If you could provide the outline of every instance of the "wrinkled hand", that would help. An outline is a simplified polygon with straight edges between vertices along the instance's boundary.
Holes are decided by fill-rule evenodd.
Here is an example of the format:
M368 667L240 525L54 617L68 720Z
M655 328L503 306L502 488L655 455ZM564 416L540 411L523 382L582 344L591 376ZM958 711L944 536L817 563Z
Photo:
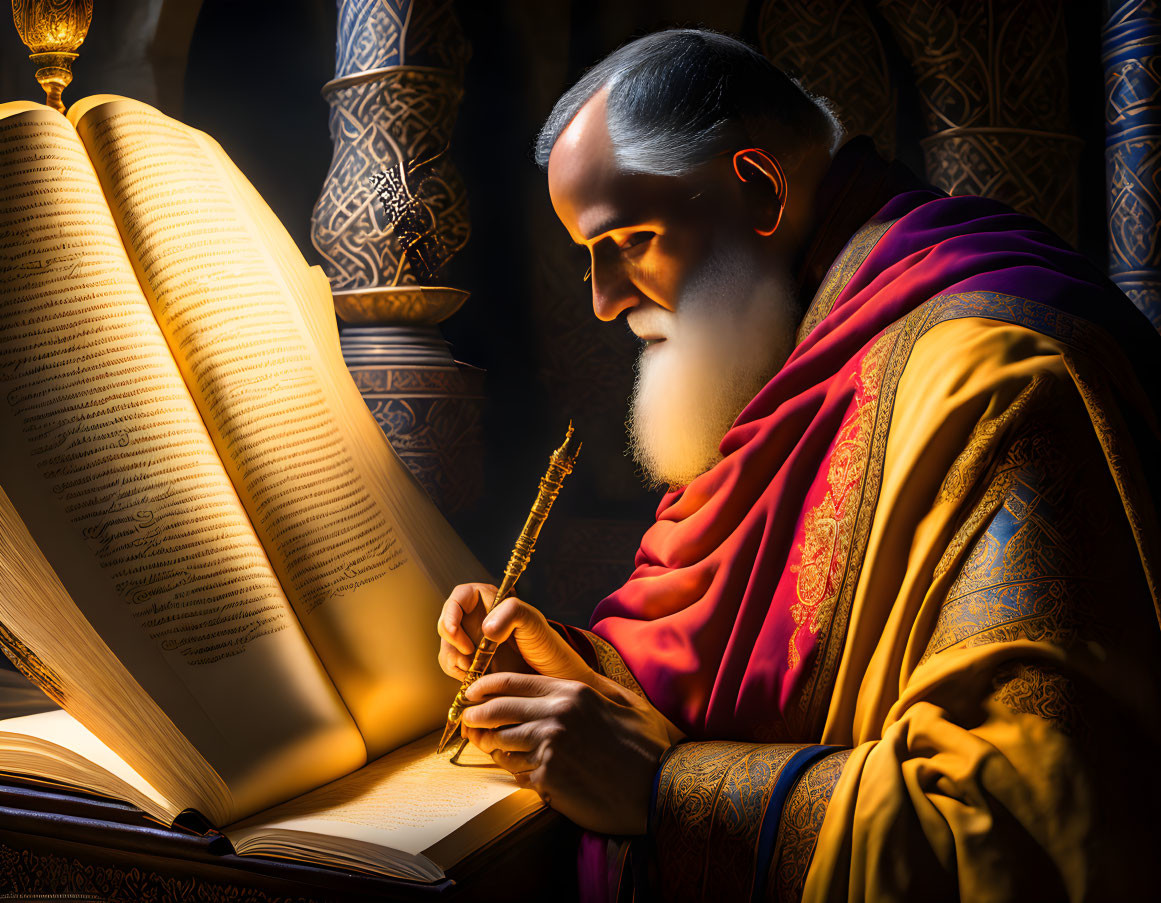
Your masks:
M463 714L463 735L515 776L517 782L536 791L550 805L582 827L605 834L634 835L646 832L651 787L663 753L680 735L677 729L647 701L591 669L534 608L515 598L506 599L484 617L479 594L494 595L495 588L480 584L458 586L445 605L439 627L441 642L440 664L444 671L462 680L475 647L469 631L503 643L494 660L498 668L502 651L539 673L500 671L482 676L466 693L472 704Z

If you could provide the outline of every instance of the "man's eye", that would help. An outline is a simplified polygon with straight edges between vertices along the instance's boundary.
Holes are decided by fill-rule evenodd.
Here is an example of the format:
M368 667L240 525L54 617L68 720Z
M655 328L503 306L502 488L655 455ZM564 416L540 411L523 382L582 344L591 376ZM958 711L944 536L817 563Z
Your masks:
M650 231L639 231L630 235L619 247L623 251L631 249L651 240L656 234Z

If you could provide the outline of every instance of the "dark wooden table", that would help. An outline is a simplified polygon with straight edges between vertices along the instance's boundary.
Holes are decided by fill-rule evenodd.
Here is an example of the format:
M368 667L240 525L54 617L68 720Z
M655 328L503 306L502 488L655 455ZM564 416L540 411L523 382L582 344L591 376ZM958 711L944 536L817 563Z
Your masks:
M0 781L0 900L89 900L110 903L276 903L450 900L499 901L576 899L575 858L577 831L569 822L544 809L450 870L448 879L436 884L423 884L263 857L235 855L224 836L164 827L128 804L5 778Z
M0 902L43 900L102 901L106 903L292 903L350 903L354 901L463 901L576 900L576 828L553 812L544 809L453 868L447 879L437 884L423 884L263 857L235 855L225 837L165 827L129 804L0 775ZM0 654L0 718L54 709L55 705L14 671Z

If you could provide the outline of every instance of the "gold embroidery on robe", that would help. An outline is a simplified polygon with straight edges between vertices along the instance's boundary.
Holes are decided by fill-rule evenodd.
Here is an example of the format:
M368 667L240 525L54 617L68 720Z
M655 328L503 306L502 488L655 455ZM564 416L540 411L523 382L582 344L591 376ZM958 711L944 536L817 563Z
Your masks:
M1091 440L1070 442L1060 424L1063 413L1080 405L1058 385L1046 385L1031 384L1017 399L1024 421L1002 456L989 493L954 538L939 567L959 555L967 534L986 518L988 526L980 533L950 588L921 662L949 647L960 644L969 646L1020 638L1049 641L1066 647L1074 640L1084 615L1093 609L1093 590L1099 580L1099 567L1093 566L1101 547L1091 537L1110 534L1120 513L1112 481L1086 478L1105 469L1099 446ZM1117 534L1128 540L1126 529Z
M779 822L776 846L770 865L770 874L766 889L766 900L770 903L799 903L805 879L831 795L852 750L840 750L818 761L803 774L786 800Z
M893 346L893 336L885 336L863 357L855 383L854 406L841 425L828 465L826 492L821 502L807 512L804 521L800 563L790 567L798 576L796 585L797 602L789 608L796 625L788 647L788 666L793 669L799 662L797 640L803 628L814 636L829 619L846 573L852 538L851 528L858 511L876 417L881 372Z
M727 741L703 741L675 745L663 761L658 781L655 839L660 859L661 898L670 901L717 899L726 900L748 900L754 884L758 842L765 812L781 772L804 747L799 745L756 744Z
M994 681L995 688L992 699L1016 712L1033 715L1050 723L1069 736L1083 736L1084 721L1081 715L1080 692L1075 679L1056 668L1017 663L1000 670Z
M592 645L597 661L597 671L622 686L646 700L647 698L644 691L614 647L602 638L589 631L583 632Z

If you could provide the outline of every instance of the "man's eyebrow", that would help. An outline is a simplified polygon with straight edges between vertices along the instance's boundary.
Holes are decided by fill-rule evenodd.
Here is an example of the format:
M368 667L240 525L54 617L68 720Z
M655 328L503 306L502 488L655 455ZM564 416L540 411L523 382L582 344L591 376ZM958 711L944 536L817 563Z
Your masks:
M601 223L587 236L581 236L586 241L590 241L595 237L611 231L635 224L635 218L625 216L621 214L615 214Z

